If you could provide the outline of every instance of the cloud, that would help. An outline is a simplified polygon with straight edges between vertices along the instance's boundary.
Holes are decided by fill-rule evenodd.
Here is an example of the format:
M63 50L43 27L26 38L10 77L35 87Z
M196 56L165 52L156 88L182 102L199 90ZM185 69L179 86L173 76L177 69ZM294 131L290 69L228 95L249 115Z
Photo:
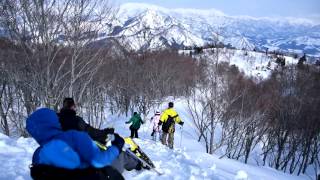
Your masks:
M314 22L318 24L320 24L320 14L313 14L307 17L306 18L310 19Z

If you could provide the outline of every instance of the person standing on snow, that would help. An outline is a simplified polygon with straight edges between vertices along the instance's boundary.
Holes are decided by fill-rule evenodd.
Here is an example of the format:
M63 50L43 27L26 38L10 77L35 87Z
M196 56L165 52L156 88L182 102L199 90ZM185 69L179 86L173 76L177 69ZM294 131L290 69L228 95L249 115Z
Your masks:
M63 102L63 106L59 113L57 113L59 120L60 123L63 131L72 130L84 131L87 132L92 139L102 144L106 144L106 141L108 134L113 134L114 132L114 128L106 128L102 130L98 129L95 128L86 123L81 117L76 114L76 106L74 101L73 98L65 98Z
M162 132L163 132L161 140L162 144L166 145L171 149L173 149L174 141L175 123L179 123L182 127L184 123L180 118L177 112L173 109L174 105L174 103L173 102L169 102L168 107L162 114L160 118L159 126L162 125Z
M160 116L160 112L158 111L157 110L155 114L151 119L151 123L153 127L153 130L151 135L153 138L153 140L156 140L157 138L157 133L160 133L160 128L158 124L159 124Z
M130 137L133 138L139 138L138 135L138 131L141 125L142 123L143 125L143 122L140 116L137 112L134 112L133 116L132 116L128 122L125 122L126 124L133 123L130 125L131 135Z

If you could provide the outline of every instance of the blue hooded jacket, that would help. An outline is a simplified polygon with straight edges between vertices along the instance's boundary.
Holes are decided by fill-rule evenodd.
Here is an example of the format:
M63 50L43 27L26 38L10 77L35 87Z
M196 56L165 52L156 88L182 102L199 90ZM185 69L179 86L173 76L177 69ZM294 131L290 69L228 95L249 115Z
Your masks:
M109 165L116 159L119 154L118 148L114 146L109 147L106 151L101 151L87 133L78 131L71 130L66 132L62 131L58 118L55 112L47 108L42 108L34 112L27 118L26 127L27 130L35 140L39 143L40 147L34 152L33 159L33 164L41 164L52 165L58 167L70 169L85 168L90 166L100 168Z

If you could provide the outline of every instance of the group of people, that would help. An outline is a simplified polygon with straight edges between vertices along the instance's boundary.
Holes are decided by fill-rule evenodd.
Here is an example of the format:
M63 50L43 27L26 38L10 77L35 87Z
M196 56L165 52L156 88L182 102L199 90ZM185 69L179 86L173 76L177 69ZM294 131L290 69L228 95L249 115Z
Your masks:
M29 133L37 142L39 146L35 151L32 158L31 173L32 178L36 180L51 179L75 179L79 180L92 179L124 179L121 173L126 169L130 171L134 169L139 170L146 167L138 160L134 158L122 150L124 145L124 139L117 134L113 128L98 129L94 128L85 122L81 117L76 114L76 106L73 98L65 98L63 102L63 107L58 113L48 108L41 108L32 113L27 119L26 124L26 128ZM173 103L169 103L169 108L163 112L158 122L155 130L159 130L161 125L163 133L162 138L162 143L173 149L173 143L174 123L178 123L183 126L183 123L176 112L173 108ZM135 112L133 116L127 123L132 123L130 127L132 138L138 138L138 130L143 122L139 114ZM103 151L98 145L105 145L110 134L114 137L110 147ZM161 114L156 113L157 116Z
M161 134L161 137L160 137L162 144L167 146L172 149L173 149L174 144L174 140L175 124L177 123L183 126L184 122L181 119L178 114L174 109L174 103L169 101L168 108L162 112L162 114L158 111L157 110L155 114L151 119L152 129L152 133L151 135L155 141L157 138L157 134ZM131 138L138 138L138 131L140 127L143 123L142 119L138 113L136 111L127 123L132 123L130 126L131 134Z
M76 180L97 179L124 179L121 173L125 170L133 170L131 169L142 170L143 164L122 150L124 143L124 139L114 132L114 128L108 128L101 130L92 127L84 121L81 117L76 115L76 106L73 98L65 98L63 102L63 106L59 113L47 108L41 108L32 113L27 119L26 128L29 133L40 145L33 154L31 169L31 175L34 180L61 179ZM114 138L111 143L113 145L104 150L100 149L98 144L106 145L106 139L111 134Z

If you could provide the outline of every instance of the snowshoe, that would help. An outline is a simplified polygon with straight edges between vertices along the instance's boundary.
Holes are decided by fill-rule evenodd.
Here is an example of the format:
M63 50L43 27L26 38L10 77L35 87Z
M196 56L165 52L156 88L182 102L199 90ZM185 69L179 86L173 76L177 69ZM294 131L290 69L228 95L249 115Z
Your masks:
M155 172L159 175L160 175L164 174L160 172L155 168L155 166L151 160L140 148L130 137L126 137L128 138L124 138L125 142L125 146L123 149L126 153L130 155L134 158L139 161L138 167L139 166L140 166L145 169L154 171ZM107 146L98 142L96 142L97 146L102 150L106 150L107 148Z
M140 148L130 137L126 137L128 138L124 138L125 142L126 145L131 152L133 152L133 154L131 153L129 154L133 156L134 155L141 159L138 159L140 162L142 158L144 162L142 162L142 167L145 169L155 168L155 166L151 160ZM102 150L107 150L107 146L98 142L95 142L98 147ZM125 147L123 151L125 151L127 150Z
M124 138L126 144L130 146L129 147L130 151L134 153L134 155L144 160L144 162L142 162L143 166L142 167L146 169L155 168L155 166L151 160L140 148L130 137L126 137L128 138ZM146 165L147 164L149 165Z
M161 175L165 174L159 171L154 167L153 167L143 159L139 157L133 152L129 149L126 149L126 152L134 157L138 160L144 165L145 165L146 168L144 168L155 172L159 175Z

